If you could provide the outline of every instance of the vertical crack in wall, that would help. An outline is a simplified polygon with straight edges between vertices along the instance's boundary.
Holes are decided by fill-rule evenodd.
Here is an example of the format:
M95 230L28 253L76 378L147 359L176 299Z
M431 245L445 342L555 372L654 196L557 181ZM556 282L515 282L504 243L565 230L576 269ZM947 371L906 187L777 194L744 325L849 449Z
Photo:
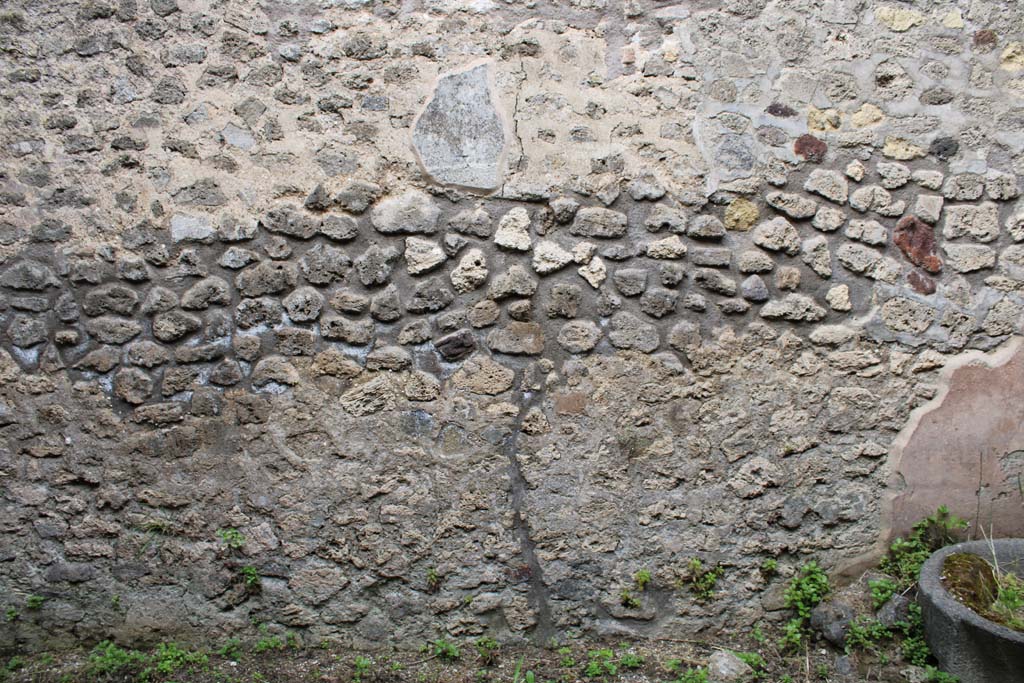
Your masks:
M503 449L508 461L511 501L513 512L513 528L519 539L521 554L528 569L529 577L529 588L528 599L536 615L536 623L533 633L534 640L539 643L545 643L554 633L549 600L550 596L536 552L536 545L532 537L532 531L526 513L526 503L527 485L518 456L518 444L524 418L541 398L541 392L521 391L517 402L520 407L520 411L512 430L504 442Z

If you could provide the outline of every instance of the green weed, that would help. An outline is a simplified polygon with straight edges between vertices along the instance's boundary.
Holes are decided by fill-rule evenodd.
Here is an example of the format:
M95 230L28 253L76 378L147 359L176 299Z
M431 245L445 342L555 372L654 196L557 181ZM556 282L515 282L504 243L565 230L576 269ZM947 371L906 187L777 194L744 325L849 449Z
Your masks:
M240 531L235 528L230 527L219 529L216 533L217 536L226 547L233 550L241 549L245 543L245 537Z
M868 585L872 599L873 609L878 610L898 592L899 588L895 581L887 578L868 580Z
M445 661L457 661L461 656L460 648L454 643L450 642L443 638L439 638L431 643L432 651L433 656Z
M687 574L683 581L689 588L690 592L694 594L701 603L711 600L715 597L715 588L718 581L724 574L724 570L721 566L705 567L702 561L698 558L691 558L687 564Z
M645 589L652 579L651 573L646 569L641 569L634 574L634 583L637 590L641 592L645 590Z
M703 667L697 668L689 668L677 679L676 683L708 683L709 678L709 674L707 669Z
M497 654L500 646L493 638L485 637L481 637L476 640L474 644L480 661L483 666L491 666L495 664L497 659Z
M602 678L606 676L615 676L618 671L613 650L609 649L600 649L588 651L588 662L584 670L584 675L589 678Z
M921 566L934 551L959 540L960 534L968 525L967 521L951 514L946 506L940 506L934 514L916 523L907 538L898 538L891 544L888 556L882 560L879 566L881 570L895 578L900 590L906 589L917 582Z
M827 575L816 562L812 561L802 566L798 574L794 576L784 594L785 604L796 611L797 616L789 621L784 628L784 633L781 644L786 648L792 649L799 646L802 640L804 628L810 617L811 610L819 604L830 591L830 587Z
M356 656L353 662L352 683L361 683L364 676L370 672L373 663L371 659L363 656Z

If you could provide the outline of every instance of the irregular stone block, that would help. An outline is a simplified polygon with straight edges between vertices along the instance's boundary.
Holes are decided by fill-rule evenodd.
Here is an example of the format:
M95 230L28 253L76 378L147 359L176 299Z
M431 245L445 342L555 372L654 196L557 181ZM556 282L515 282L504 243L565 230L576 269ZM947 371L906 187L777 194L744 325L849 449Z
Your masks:
M462 366L452 377L452 381L455 387L475 394L492 396L500 394L511 388L514 380L514 371L504 366L485 355L477 355L466 361Z
M378 203L371 212L371 223L377 231L383 234L432 234L436 232L440 210L430 196L419 190L411 189L399 195L390 197Z
M542 327L538 323L518 322L512 322L502 328L496 329L487 336L487 344L492 351L514 355L538 355L543 352L544 338Z
M939 273L942 268L942 263L937 253L937 246L934 233L934 228L920 220L915 215L907 215L896 224L892 240L910 262L932 273Z
M627 228L627 218L625 214L615 211L598 207L585 207L578 211L574 221L570 228L570 233L577 236L607 239L620 237L626 234Z

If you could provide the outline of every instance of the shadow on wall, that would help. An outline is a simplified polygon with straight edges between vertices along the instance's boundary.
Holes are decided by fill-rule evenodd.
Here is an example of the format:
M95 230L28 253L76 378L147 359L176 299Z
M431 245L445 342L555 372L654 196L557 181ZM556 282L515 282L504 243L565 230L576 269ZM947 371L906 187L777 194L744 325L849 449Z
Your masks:
M954 369L948 380L948 390L925 408L917 424L907 430L901 455L894 474L903 480L904 488L894 499L891 507L890 539L907 534L913 524L933 512L940 505L947 505L953 513L971 521L971 536L1024 537L1024 403L1021 399L1021 388L1024 384L1024 346L1019 339L985 363L970 362Z

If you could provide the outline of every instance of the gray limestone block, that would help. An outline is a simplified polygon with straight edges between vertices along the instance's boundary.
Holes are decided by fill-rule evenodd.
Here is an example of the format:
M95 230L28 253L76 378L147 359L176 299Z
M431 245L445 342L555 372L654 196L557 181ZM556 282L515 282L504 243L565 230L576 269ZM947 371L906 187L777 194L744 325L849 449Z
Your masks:
M480 190L493 190L502 183L506 140L506 128L490 84L489 65L484 62L463 71L442 75L438 80L431 98L415 123L413 145L426 172L438 183Z

